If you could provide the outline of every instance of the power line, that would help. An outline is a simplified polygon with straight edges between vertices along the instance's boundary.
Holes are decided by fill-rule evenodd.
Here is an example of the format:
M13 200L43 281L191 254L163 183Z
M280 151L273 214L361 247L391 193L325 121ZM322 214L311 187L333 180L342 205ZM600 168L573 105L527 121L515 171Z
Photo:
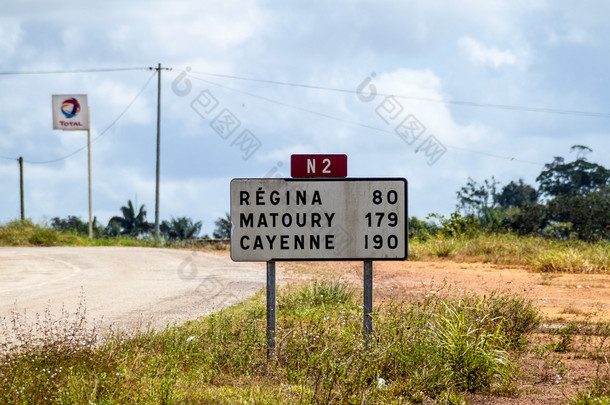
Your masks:
M348 120L332 116L328 114L289 104L245 91L240 90L227 86L223 85L197 77L193 77L193 78L206 83L235 92L255 98L271 103L322 117L347 124L385 133L395 134L393 131ZM452 145L442 144L445 146L452 149L489 156L495 158L542 166L545 164L537 162L511 157L493 154L492 153L465 148Z
M195 77L193 78L203 82L235 92L240 93L255 98L274 104L290 108L336 121L377 131L391 133L391 131L384 129L355 122L332 116L328 114L282 102L252 93L240 90L200 78Z
M385 97L392 96L399 98L419 101L439 103L443 104L485 108L530 112L593 117L610 118L610 113L593 112L587 111L559 109L542 107L536 107L487 103L457 100L445 100L426 97L420 97L400 95L385 93L377 93L377 95ZM221 74L206 72L191 71L190 73L216 77L255 82L285 86L328 91L352 94L358 94L357 90L344 89L298 83L287 82L263 79L249 78L232 75Z
M509 157L500 155L493 154L488 152L481 151L460 147L452 145L448 145L444 144L446 147L457 150L484 155L496 158L530 164L538 166L544 166L544 163L526 160L513 157Z
M136 95L121 113L102 131L91 141L94 142L102 136L115 125L130 108L141 95L147 87L152 79L156 74L154 71L147 80L144 85ZM23 160L26 162L32 164L46 164L55 163L69 158L75 155L88 147L85 144L83 147L79 148L71 153L60 158L55 159L47 161L35 161Z
M50 74L59 74L82 73L87 73L110 72L130 71L141 70L149 70L149 67L134 67L130 68L118 68L96 69L68 70L46 71L16 71L0 72L0 75L6 76L7 75L27 75Z

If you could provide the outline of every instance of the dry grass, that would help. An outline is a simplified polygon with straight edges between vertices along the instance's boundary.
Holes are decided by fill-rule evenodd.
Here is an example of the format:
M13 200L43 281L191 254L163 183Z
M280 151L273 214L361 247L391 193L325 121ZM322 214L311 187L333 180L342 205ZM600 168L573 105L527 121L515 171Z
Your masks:
M459 237L453 238L439 237L431 238L425 241L417 240L410 241L410 259L419 259L450 258L454 260L471 261L510 265L522 265L536 271L547 272L598 273L605 273L610 271L610 241L604 241L592 243L578 241L560 241L531 236L525 237L512 234L489 234L472 237Z

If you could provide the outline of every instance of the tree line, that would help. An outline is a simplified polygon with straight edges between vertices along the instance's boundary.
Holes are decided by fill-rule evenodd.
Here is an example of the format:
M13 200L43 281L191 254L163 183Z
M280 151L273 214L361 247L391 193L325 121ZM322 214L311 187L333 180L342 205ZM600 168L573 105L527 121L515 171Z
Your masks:
M562 157L555 157L552 162L546 164L536 179L538 187L527 184L521 178L502 187L494 177L478 182L469 177L467 184L457 192L457 210L448 218L433 214L427 218L441 223L439 228L434 222L419 221L415 218L410 218L411 235L441 232L451 235L463 233L511 231L521 234L535 234L560 239L578 239L590 241L610 239L610 170L599 164L587 161L586 155L593 150L583 145L575 145L570 149L577 155L573 161L568 162Z
M136 210L131 200L128 200L127 205L120 207L121 215L112 217L105 227L95 217L93 223L93 233L96 238L126 236L135 238L152 235L154 231L154 224L147 221L147 213L144 203ZM194 239L200 236L202 225L201 221L194 222L190 217L173 217L169 220L163 220L158 227L162 236L169 241ZM65 218L54 217L51 221L51 227L57 231L68 232L83 236L88 236L88 223L75 216L69 216ZM213 232L213 238L220 239L228 239L230 235L231 225L229 213L215 221L216 228ZM207 234L200 237L210 239Z
M414 217L409 218L409 233L411 237L425 237L439 232L447 237L482 232L496 232L511 231L522 235L533 234L560 239L580 239L590 241L605 239L610 241L610 170L599 164L587 161L586 155L592 150L585 145L575 145L570 149L577 155L573 161L568 162L562 157L555 157L553 161L546 164L536 179L537 187L525 183L522 178L502 186L494 177L480 181L469 178L467 184L457 191L457 204L455 212L447 218L437 214L430 214L425 221ZM129 199L127 205L120 208L122 216L113 216L104 227L95 218L93 226L95 237L131 236L135 238L152 234L154 226L146 220L147 213L144 204L137 211ZM194 222L190 217L172 217L169 221L165 220L160 224L160 232L168 241L191 239L199 237L202 225L201 221ZM74 215L63 219L56 217L52 219L51 226L58 231L68 231L84 236L88 235L88 224ZM215 221L215 229L212 236L217 239L229 239L231 232L231 216L227 213ZM202 235L203 239L210 239L209 235Z

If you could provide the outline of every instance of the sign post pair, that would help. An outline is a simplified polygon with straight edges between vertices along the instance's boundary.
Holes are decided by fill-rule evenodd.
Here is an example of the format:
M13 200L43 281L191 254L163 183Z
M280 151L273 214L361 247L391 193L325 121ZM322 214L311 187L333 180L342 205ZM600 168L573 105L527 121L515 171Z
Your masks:
M88 232L90 240L93 236L92 215L91 178L91 159L90 136L90 116L87 95L80 94L78 95L52 95L53 129L57 129L66 131L83 130L87 131L88 174L88 203L89 213Z
M275 262L280 260L289 261L317 261L360 260L364 262L364 310L363 327L367 346L372 332L372 260L403 260L407 258L408 249L407 182L404 178L319 178L307 175L307 169L315 170L322 169L332 170L334 160L330 158L330 165L325 168L324 161L329 155L313 155L317 160L297 157L296 164L305 166L295 169L295 160L293 155L291 173L304 174L304 178L234 179L231 183L231 220L233 224L231 239L231 258L235 261L267 261L267 329L268 353L272 354L275 349Z

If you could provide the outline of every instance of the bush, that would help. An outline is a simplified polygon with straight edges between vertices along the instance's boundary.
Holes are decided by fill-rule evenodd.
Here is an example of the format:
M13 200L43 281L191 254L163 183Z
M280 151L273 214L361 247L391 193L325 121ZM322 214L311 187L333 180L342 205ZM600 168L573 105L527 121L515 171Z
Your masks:
M63 234L53 229L41 225L35 224L28 220L20 221L16 220L0 227L0 245L5 246L47 246L70 245L75 245L84 243L81 239L76 236Z

